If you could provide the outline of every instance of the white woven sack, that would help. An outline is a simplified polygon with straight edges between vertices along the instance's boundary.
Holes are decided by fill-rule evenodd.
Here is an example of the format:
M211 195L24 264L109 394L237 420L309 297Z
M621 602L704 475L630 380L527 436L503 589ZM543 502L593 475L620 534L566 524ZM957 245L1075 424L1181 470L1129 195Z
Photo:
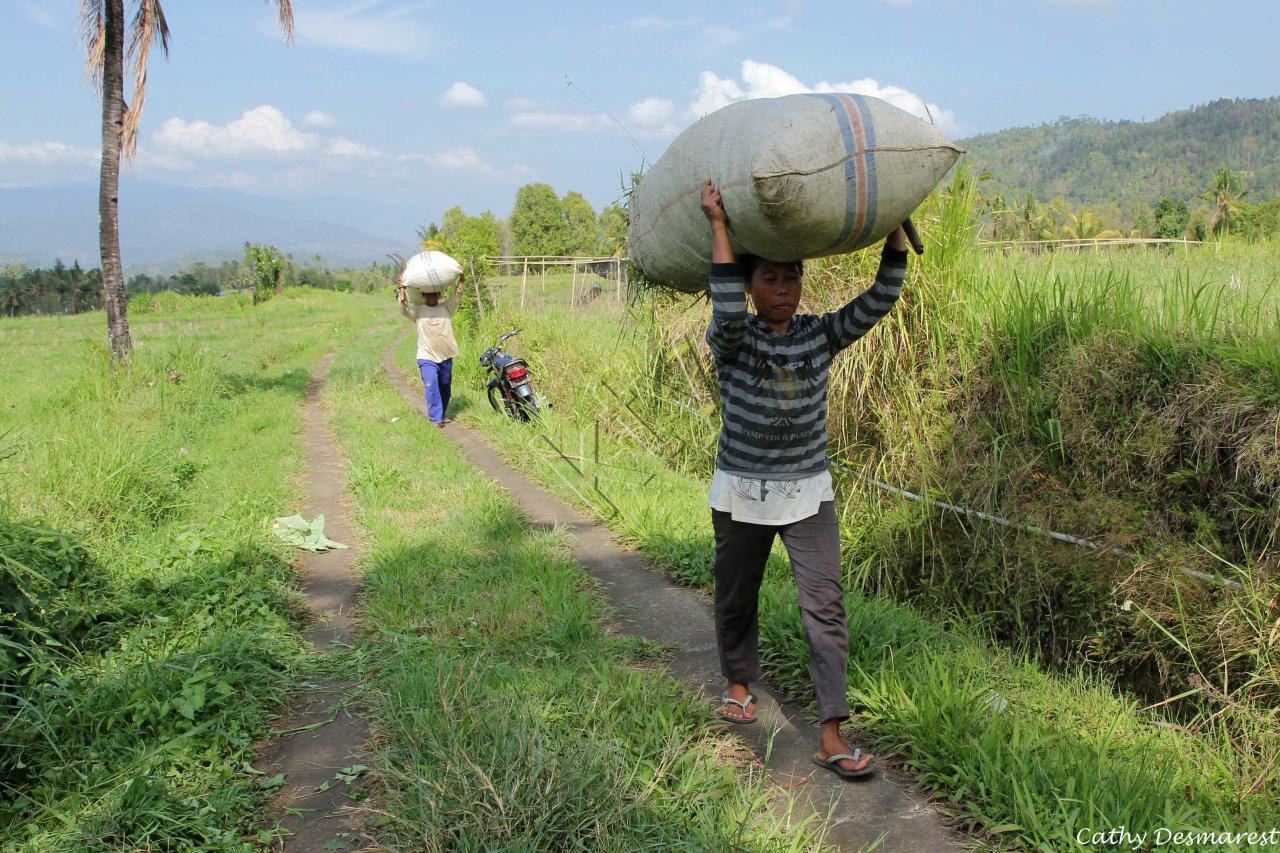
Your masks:
M700 186L710 177L721 191L735 251L779 261L799 260L853 251L875 243L910 216L964 152L928 123L874 97L836 93L793 95L736 102L701 119L678 136L632 191L628 240L630 257L649 280L691 293L706 288L711 254L710 228L700 208Z
M425 293L430 292L439 293L446 287L454 283L462 273L462 268L458 261L442 252L430 250L417 253L406 262L401 281L407 288Z

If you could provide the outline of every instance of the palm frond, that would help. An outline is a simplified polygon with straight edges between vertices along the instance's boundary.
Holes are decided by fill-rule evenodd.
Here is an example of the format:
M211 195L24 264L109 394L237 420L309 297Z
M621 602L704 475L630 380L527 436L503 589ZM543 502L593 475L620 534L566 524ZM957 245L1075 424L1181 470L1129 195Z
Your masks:
M266 0L267 3L274 2L277 8L279 19L279 23L287 41L292 42L294 34L294 27L292 5L291 0Z
M105 49L105 29L103 0L81 0L81 34L86 46L86 57L83 76L92 83L96 89L100 89L103 69L103 53Z
M147 69L150 49L157 40L167 58L168 53L169 31L164 13L159 0L141 0L131 26L128 54L133 66L134 90L132 101L125 111L122 132L124 153L126 157L135 156L137 148L137 133L141 118L146 95Z

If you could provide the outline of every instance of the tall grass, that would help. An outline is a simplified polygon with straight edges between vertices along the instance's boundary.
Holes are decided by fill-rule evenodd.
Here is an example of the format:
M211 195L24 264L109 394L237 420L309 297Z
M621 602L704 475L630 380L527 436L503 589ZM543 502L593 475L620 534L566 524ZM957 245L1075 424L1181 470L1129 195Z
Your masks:
M0 466L0 579L21 575L21 590L6 590L5 606L33 604L22 618L37 639L15 679L6 672L0 733L0 846L7 850L188 849L252 849L265 795L248 765L254 741L295 673L302 647L295 628L290 556L267 532L266 521L294 509L297 496L299 408L315 358L382 318L384 307L358 298L311 295L262 307L249 314L220 300L185 298L174 315L135 324L137 349L131 366L113 369L100 343L102 315L0 321L0 358L6 366L6 405L0 408L0 434L8 434L13 453Z

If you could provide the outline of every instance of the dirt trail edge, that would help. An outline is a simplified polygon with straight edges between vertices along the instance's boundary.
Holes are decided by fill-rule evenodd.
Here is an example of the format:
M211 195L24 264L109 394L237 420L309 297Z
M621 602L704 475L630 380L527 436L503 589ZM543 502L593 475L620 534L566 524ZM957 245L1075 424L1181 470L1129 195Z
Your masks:
M718 697L722 688L710 598L700 590L677 586L646 566L641 555L612 542L609 532L506 464L476 432L455 422L442 431L462 448L467 459L509 492L535 525L559 526L571 536L573 557L600 581L624 631L678 646L667 671L698 688L706 697ZM760 723L732 729L750 745L765 764L771 781L789 792L801 817L807 811L830 821L825 843L841 850L862 850L872 847L884 851L960 851L967 847L923 796L880 773L871 780L855 783L840 780L828 771L816 771L811 758L817 746L817 726L807 723L799 707L778 698L765 684L753 685ZM395 342L384 352L383 363L389 378L402 396L425 416L425 400L395 363Z
M298 693L284 715L272 725L274 739L264 747L255 765L270 778L284 773L284 781L272 802L271 815L286 832L282 849L292 851L321 851L327 842L354 841L355 826L350 795L363 778L362 771L338 777L340 770L367 763L368 726L349 705L356 683L317 678ZM325 516L325 536L349 546L349 550L334 550L319 554L303 552L299 565L307 605L315 621L305 637L318 653L335 643L352 644L351 616L356 606L359 584L354 565L358 551L349 514L344 462L325 417L319 397L333 359L332 352L319 361L306 393L303 414L306 460L304 517Z

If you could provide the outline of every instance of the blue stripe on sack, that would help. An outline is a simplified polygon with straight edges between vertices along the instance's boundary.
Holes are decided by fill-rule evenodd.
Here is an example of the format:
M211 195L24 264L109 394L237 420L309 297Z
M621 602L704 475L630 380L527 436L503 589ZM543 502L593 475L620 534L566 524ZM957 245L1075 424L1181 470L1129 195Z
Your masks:
M857 104L862 121L861 122L866 142L866 146L862 156L864 165L863 177L868 189L868 199L863 228L854 242L864 240L871 232L874 226L877 212L878 194L876 164L873 152L876 146L876 130L865 97L860 95L851 95L852 100Z
M849 155L844 164L844 169L846 192L846 214L839 235L828 249L834 249L842 245L849 239L855 221L858 180L856 159L854 156L856 148L851 122L845 106L836 94L820 94L816 96L832 104L840 129L845 148L845 154Z

